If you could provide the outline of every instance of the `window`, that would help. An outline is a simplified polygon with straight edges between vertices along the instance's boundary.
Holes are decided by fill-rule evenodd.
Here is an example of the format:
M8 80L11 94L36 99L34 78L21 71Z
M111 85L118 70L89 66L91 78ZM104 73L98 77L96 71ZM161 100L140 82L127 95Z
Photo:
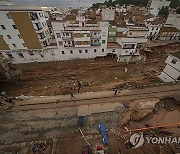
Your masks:
M7 17L10 19L12 19L9 13L6 13Z
M17 47L16 44L11 44L14 46L12 47Z
M73 52L74 51L70 50L70 54L73 54Z
M97 49L94 49L94 53L97 52Z
M115 49L113 49L112 52L115 52Z
M102 49L102 52L104 52L104 49Z
M176 64L177 60L175 59L174 58L171 62L171 63Z
M16 29L18 28L14 25L12 25L14 29Z
M6 29L4 25L1 25L1 28L5 30Z
M60 44L58 45L63 45L62 42L62 41L57 42Z
M47 41L43 41L43 45L45 46L49 45L47 43Z
M18 54L20 58L24 58L24 55L22 53L18 53Z
M69 33L66 33L66 36L69 36Z
M106 32L103 32L103 36L106 36Z
M22 46L27 47L25 43L22 44L24 45Z
M63 52L62 50L62 54L65 54L64 50Z
M102 40L102 43L105 44L105 40Z
M18 35L19 38L22 39L21 35Z
M39 55L42 57L44 57L44 55L42 54Z
M29 56L33 56L35 54L31 51L27 52L31 55Z
M61 34L60 33L56 33L57 37L57 38L61 38Z
M176 79L179 80L180 80L180 76Z
M12 39L10 35L8 35L6 36L10 39Z
M87 45L89 44L88 41L84 41L84 44Z
M79 50L79 53L82 53L82 50Z
M5 54L11 59L15 58L11 55L13 54L8 53Z
M88 53L88 50L86 48L85 53Z

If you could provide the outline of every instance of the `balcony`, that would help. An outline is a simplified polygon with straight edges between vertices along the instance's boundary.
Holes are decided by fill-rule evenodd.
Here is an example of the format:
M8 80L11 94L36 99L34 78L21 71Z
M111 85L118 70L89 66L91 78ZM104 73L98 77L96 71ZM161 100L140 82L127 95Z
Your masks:
M82 31L80 30L89 31L99 30L99 29L98 25L96 28L96 26L92 27L82 27L76 26L78 27L74 26L69 26L64 28L66 29L64 30L74 30L74 31L78 30Z
M91 46L100 46L102 44L99 42L95 43L92 43Z
M81 47L79 48L84 47L90 47L92 45L88 44L83 44L81 45L75 45L75 47Z
M101 36L99 35L92 35L91 38L94 39L101 39Z
M72 44L64 44L64 47L74 47L74 45Z
M31 20L34 21L38 21L39 19L38 15L36 14L38 13L33 13L32 11L29 15Z
M72 37L70 36L62 36L62 39L65 40L72 40Z

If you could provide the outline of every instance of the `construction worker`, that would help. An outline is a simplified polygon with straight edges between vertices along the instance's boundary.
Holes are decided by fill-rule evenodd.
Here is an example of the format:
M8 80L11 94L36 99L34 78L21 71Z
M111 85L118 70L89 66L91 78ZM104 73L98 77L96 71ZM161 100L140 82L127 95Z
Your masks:
M77 79L78 85L78 93L80 93L80 90L82 86L81 82L78 80Z
M116 89L114 94L115 96L118 92L118 90Z

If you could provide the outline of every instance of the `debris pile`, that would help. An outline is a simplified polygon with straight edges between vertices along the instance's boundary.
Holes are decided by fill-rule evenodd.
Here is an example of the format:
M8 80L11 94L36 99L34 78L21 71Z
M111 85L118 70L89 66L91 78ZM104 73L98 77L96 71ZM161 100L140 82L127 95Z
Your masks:
M30 147L30 149L31 149L33 153L40 152L44 151L46 148L46 141L37 141L33 143Z

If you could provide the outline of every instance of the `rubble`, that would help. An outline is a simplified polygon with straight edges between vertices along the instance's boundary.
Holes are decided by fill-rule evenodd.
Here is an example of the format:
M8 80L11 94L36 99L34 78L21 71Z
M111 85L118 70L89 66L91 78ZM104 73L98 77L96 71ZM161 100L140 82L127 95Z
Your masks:
M44 151L46 147L46 141L37 141L33 143L30 147L30 149L31 149L33 153L40 152Z
M15 98L18 100L24 100L33 98L33 96L24 96L22 93L22 95Z

